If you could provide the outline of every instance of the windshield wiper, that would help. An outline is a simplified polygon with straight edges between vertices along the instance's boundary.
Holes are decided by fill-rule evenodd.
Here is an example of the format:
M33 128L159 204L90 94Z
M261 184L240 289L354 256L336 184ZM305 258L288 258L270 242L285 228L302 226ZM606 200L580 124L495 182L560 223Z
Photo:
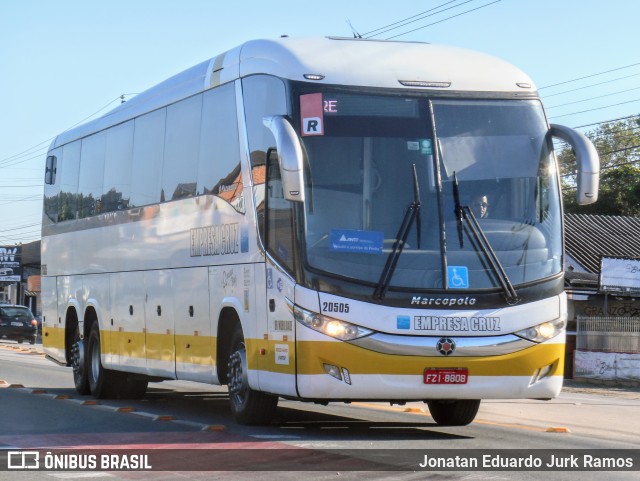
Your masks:
M454 204L454 212L456 217L458 233L460 248L463 248L463 225L464 211L460 202L458 182L456 172L453 172L453 182Z
M406 244L407 239L412 226L415 220L417 228L417 246L420 250L421 236L421 226L420 211L421 207L419 183L415 163L412 167L414 194L414 200L409 204L395 239L392 250L387 259L377 286L373 294L373 298L380 301L385 295L401 254Z
M453 188L456 219L457 219L460 247L463 248L463 221L467 220L467 225L474 239L479 246L481 250L495 274L504 292L505 298L509 305L516 305L520 300L501 263L495 252L491 246L473 212L469 206L462 206L460 203L459 188L456 175L454 171L453 178Z

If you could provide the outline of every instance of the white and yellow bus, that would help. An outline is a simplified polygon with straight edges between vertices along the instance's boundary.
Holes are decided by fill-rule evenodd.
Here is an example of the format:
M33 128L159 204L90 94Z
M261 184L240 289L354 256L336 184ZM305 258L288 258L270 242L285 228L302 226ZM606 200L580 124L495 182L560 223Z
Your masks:
M77 392L100 397L142 397L149 381L177 379L228 385L232 412L239 423L259 423L272 419L279 397L320 403L362 400L398 402L425 400L435 421L444 425L463 425L473 421L482 398L553 398L561 391L567 309L563 285L562 201L551 137L559 137L570 143L578 158L578 202L589 203L597 199L599 163L596 151L584 136L566 127L548 124L535 87L530 77L503 61L471 51L419 43L336 38L284 39L251 41L172 77L95 120L58 135L47 154L42 242L43 339L48 358L72 368Z

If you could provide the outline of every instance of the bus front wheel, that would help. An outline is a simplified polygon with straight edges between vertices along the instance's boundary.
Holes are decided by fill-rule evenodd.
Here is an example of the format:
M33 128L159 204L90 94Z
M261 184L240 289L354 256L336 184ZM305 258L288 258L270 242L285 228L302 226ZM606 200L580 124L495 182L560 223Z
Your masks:
M228 387L231 411L236 421L241 424L249 425L264 424L270 421L277 407L278 397L251 389L248 382L248 367L245 341L241 330L237 329L231 337L231 348L228 363Z
M426 400L431 416L438 425L447 426L464 426L470 424L475 418L480 405L480 400L432 400L427 402Z

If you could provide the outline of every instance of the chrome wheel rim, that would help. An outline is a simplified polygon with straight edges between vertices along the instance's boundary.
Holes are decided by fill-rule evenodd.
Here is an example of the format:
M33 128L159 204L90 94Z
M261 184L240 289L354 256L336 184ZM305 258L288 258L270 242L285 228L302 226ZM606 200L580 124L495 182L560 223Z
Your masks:
M229 370L228 381L228 385L229 393L234 403L239 406L243 405L246 401L246 398L249 387L248 388L246 353L244 343L241 343L236 350L230 357L228 365Z

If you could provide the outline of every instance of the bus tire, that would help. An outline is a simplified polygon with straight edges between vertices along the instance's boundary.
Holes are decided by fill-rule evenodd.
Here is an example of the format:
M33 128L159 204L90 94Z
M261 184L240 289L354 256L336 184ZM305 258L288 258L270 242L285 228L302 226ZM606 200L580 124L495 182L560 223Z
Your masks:
M76 325L71 352L71 366L73 370L73 376L76 392L81 395L85 395L90 394L90 390L88 380L88 376L87 372L88 368L86 356L86 341L80 338L80 334L77 326Z
M438 425L447 426L464 426L470 424L475 418L480 405L481 400L432 400L427 402L431 416Z
M94 397L99 399L116 398L120 387L120 377L117 372L103 368L101 361L100 334L98 323L94 322L90 331L87 346L87 373L89 388L91 393Z
M228 362L228 386L231 411L237 423L245 425L255 425L268 423L272 418L277 407L278 397L251 389L248 382L248 371L245 341L241 330L237 329L231 337L231 347Z

